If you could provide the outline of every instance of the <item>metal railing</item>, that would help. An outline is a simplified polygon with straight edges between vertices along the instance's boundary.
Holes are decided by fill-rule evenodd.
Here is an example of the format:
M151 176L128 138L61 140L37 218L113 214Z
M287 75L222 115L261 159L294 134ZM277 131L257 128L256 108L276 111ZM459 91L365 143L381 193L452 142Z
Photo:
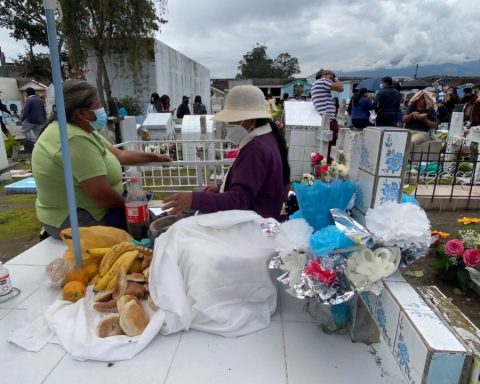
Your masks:
M163 154L172 158L173 162L163 163L152 163L131 167L125 167L124 179L128 181L130 172L137 169L141 174L144 189L153 192L167 192L186 190L201 190L210 183L220 183L225 177L234 159L227 157L230 152L235 151L235 147L232 143L222 140L167 140L163 141L132 141L119 144L116 146L125 149Z
M467 208L472 198L480 198L480 162L478 158L478 143L472 143L468 146L462 145L451 147L442 146L440 149L437 147L433 149L431 145L425 146L414 146L408 155L408 162L406 172L404 179L404 185L415 185L415 197L429 197L432 201L436 198L447 198L451 201L453 199L459 198L468 200L467 204Z

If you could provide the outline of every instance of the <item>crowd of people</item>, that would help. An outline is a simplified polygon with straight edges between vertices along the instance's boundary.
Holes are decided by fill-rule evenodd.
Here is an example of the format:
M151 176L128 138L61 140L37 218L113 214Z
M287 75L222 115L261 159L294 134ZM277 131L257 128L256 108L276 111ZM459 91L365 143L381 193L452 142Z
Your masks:
M177 108L171 109L170 104L170 97L165 94L160 97L158 93L152 93L146 112L149 113L170 113L174 114L176 110L176 117L179 119L183 119L184 116L192 114L190 110L189 102L190 98L187 96L183 96L181 104ZM207 109L205 105L202 101L201 96L197 95L194 99L193 110L193 115L203 115L207 114Z

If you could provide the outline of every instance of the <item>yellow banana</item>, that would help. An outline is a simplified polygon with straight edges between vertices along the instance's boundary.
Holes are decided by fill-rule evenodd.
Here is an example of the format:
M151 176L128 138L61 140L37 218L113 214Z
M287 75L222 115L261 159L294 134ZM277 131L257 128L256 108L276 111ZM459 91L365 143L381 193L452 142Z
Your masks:
M88 249L87 252L89 254L93 257L98 258L103 258L107 252L111 250L111 248L90 248L92 249Z
M119 270L123 265L123 263L131 259L133 263L133 261L138 255L138 251L134 250L132 251L128 251L119 256L105 275L100 277L94 288L95 291L104 290L109 284L110 280L115 277L115 280Z
M115 287L118 276L121 269L124 269L125 273L129 270L130 267L133 262L138 256L139 254L138 250L132 250L134 251L129 251L122 255L122 261L120 266L116 272L108 283L106 288L107 290L114 289Z
M103 277L110 269L119 257L126 252L134 250L135 246L131 243L127 242L122 242L117 244L110 249L105 255L102 259L100 264L99 271L100 276Z

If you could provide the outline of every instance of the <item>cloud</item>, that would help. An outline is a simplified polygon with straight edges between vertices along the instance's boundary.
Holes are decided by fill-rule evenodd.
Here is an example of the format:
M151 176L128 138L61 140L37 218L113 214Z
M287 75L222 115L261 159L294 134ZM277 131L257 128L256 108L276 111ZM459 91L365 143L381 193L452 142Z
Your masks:
M302 76L310 75L322 67L342 71L373 69L384 67L397 68L418 64L460 63L469 60L479 59L477 25L480 18L480 9L477 5L477 0L375 0L277 0L273 2L265 0L205 0L194 2L178 0L168 0L168 12L164 17L168 20L158 37L167 44L209 68L213 77L233 77L238 73L237 66L243 55L258 43L268 46L268 54L273 58L285 51L299 59ZM24 44L8 43L3 37L8 34L5 30L0 30L3 51L11 58L24 51Z

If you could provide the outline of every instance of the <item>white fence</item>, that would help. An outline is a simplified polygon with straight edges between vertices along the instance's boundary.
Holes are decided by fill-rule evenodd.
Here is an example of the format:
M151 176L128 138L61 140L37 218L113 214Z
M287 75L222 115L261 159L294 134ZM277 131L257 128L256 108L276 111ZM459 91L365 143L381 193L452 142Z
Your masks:
M234 159L226 157L229 152L234 150L234 146L229 142L222 140L166 140L164 141L133 141L122 143L117 146L127 150L150 152L169 156L175 161L167 163L153 163L132 167L126 167L124 179L128 179L128 175L134 170L139 170L143 178L143 189L153 192L159 192L189 190L201 190L210 183L221 183Z

